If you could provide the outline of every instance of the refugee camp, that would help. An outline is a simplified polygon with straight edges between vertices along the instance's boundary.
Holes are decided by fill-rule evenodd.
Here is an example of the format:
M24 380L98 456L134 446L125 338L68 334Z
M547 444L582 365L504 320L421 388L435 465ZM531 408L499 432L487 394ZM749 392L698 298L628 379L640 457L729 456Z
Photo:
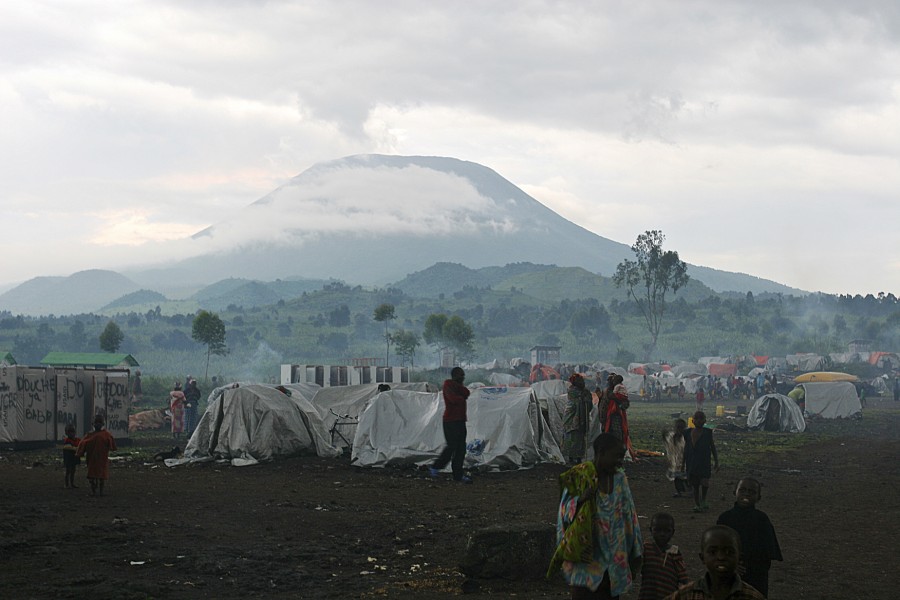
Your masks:
M574 1L485 2L276 0L261 2L33 0L0 4L4 49L0 70L0 512L0 599L530 599L715 600L890 598L896 597L900 466L900 167L900 12L892 2Z

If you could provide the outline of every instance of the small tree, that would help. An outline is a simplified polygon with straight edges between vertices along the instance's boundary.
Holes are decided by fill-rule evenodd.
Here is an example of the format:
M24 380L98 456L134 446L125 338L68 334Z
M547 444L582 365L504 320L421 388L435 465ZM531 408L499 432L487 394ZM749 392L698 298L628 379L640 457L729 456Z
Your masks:
M417 333L401 329L391 335L395 348L395 353L404 360L404 364L407 360L412 367L416 349L420 344L420 339Z
M665 297L670 290L674 294L688 282L687 265L679 259L678 253L673 251L663 252L662 247L665 237L660 230L650 230L638 236L636 242L631 248L636 257L635 261L626 259L618 265L613 280L617 287L625 286L645 319L652 340L646 347L645 360L649 360L655 351L666 307ZM640 291L635 291L636 286Z
M424 341L435 349L435 351L439 354L448 347L444 334L444 327L448 319L447 315L442 313L433 313L427 317L424 325L423 336Z
M124 334L114 321L109 321L108 323L99 337L100 348L105 352L114 353L118 350L124 338Z
M450 317L444 327L444 337L456 351L460 357L466 358L470 358L474 352L474 333L472 327L465 320L455 315Z
M391 337L388 328L390 321L395 319L395 306L392 304L385 303L378 306L374 312L374 320L378 322L383 322L385 327L384 338L386 342L386 357L385 366L389 366L389 354L391 342Z
M210 358L212 354L223 356L227 355L228 351L225 340L226 334L225 325L219 316L206 310L201 310L195 317L192 324L192 338L196 341L207 346L207 363L204 381L208 380L208 373Z

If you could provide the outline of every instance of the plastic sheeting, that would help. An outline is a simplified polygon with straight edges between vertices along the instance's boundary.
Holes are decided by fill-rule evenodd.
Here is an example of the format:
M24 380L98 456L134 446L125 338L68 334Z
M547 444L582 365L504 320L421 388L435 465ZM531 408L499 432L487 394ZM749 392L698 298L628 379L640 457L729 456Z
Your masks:
M757 399L747 415L747 427L751 429L797 433L805 431L806 423L801 410L794 400L781 394L767 394Z
M182 459L165 461L168 466L191 462L228 459L234 466L242 466L276 458L307 453L333 457L341 455L341 451L330 444L324 424L307 396L314 389L307 384L291 384L291 395L285 394L275 386L255 384L238 384L237 387L225 386L216 390L194 433L187 444Z
M565 463L560 450L530 388L486 387L472 392L467 403L467 448L466 467L491 470L506 470L528 468L540 463ZM440 393L427 393L392 390L377 395L359 416L359 423L353 445L351 464L363 467L382 467L390 465L423 464L434 460L445 445L442 427L443 401Z
M330 442L340 449L350 449L356 432L356 420L363 411L368 402L378 394L378 383L347 386L337 386L318 389L312 399L312 404L319 415L329 436ZM425 382L415 382L413 383L390 383L392 390L404 390L424 392L429 391L434 392L433 386Z
M849 382L817 382L802 384L805 392L805 415L831 419L836 418L848 418L861 413L861 404L855 386Z

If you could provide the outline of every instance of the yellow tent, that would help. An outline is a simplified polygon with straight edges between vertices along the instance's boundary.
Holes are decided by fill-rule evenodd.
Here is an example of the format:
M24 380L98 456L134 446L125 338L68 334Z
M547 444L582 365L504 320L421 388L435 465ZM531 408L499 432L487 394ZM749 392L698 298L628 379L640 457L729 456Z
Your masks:
M794 379L794 383L825 382L833 382L842 381L855 382L859 381L858 377L850 374L838 372L810 372L800 375Z

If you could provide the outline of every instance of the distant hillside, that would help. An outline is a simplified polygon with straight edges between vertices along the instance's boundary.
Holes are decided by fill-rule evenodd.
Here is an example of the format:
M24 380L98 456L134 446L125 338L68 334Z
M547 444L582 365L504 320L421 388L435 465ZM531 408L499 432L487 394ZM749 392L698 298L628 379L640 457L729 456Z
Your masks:
M485 267L478 269L472 269L457 263L439 262L425 269L410 274L390 287L396 288L411 296L437 298L442 294L448 295L461 290L465 287L475 287L482 288L491 287L504 280L521 274L541 272L557 269L552 265L538 265L531 263L514 263L501 267Z
M0 295L0 309L9 311L15 314L35 315L62 314L76 314L97 311L103 306L129 293L139 290L139 286L135 282L116 272L105 270L86 270L64 277L36 277Z
M229 278L213 284L199 291L192 297L201 307L211 310L222 310L230 306L242 307L246 309L250 308L275 304L281 300L287 300L301 296L305 292L309 292L321 289L328 282L324 280L301 279L279 280L271 282L265 282L236 278Z
M765 293L776 293L800 296L807 295L808 292L769 280L742 273L729 272L701 266L689 265L688 273L693 279L701 281L708 287L717 292L723 292L736 291L742 293L750 291L755 295Z
M168 300L164 295L152 290L142 289L123 296L106 305L99 310L105 312L117 309L124 309L135 306L155 303L160 304L167 302Z

